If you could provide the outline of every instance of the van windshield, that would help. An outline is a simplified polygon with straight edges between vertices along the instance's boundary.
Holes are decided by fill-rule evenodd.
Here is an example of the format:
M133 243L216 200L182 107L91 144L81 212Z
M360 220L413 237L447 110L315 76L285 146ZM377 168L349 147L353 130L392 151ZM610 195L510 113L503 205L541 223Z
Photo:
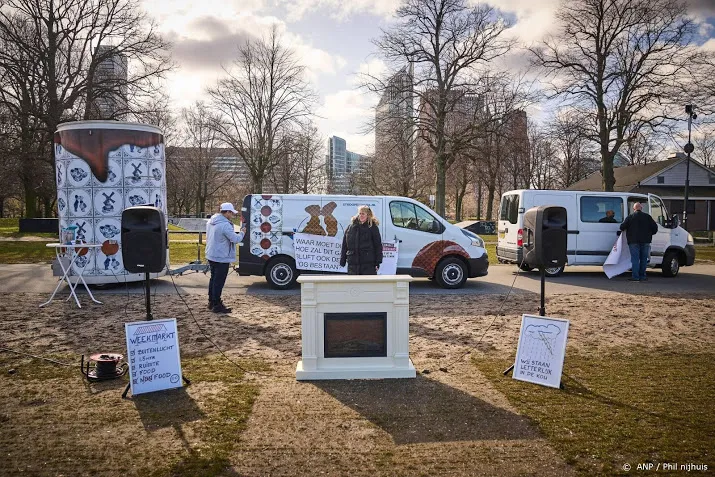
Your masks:
M507 221L512 224L516 224L518 219L519 199L519 195L515 194L511 194L502 196L500 205L500 209L499 220L503 220Z

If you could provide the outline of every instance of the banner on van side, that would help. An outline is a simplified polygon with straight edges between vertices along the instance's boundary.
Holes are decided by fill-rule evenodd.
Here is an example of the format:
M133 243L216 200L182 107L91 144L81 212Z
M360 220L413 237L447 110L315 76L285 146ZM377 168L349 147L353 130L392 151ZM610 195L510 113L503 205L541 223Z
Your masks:
M347 267L340 267L340 257L342 242L342 237L329 237L324 236L300 233L295 233L294 238L295 260L297 269L304 270L347 273Z
M340 257L342 242L342 237L328 237L309 234L294 233L294 242L296 268L302 270L347 273L347 266L340 268ZM396 275L398 251L398 245L394 242L383 242L383 261L378 272L381 275Z
M521 329L513 372L513 379L525 381L559 389L560 385L569 324L568 320L525 314L522 317Z

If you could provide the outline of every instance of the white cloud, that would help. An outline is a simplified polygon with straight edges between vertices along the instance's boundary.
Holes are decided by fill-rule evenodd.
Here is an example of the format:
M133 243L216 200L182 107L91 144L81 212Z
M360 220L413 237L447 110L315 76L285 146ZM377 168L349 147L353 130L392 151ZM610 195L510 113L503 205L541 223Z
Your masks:
M374 147L374 134L370 132L363 134L362 130L367 126L374 114L374 105L369 96L357 90L342 90L335 93L326 95L322 104L316 112L319 117L317 121L320 130L324 137L335 135L346 139L348 150L363 154L370 152Z
M285 7L288 14L287 19L290 22L297 21L303 18L307 13L318 12L324 14L328 17L341 20L345 20L351 15L358 13L369 13L373 15L385 18L391 17L394 12L400 4L402 0L352 0L348 1L340 0L277 0L277 3Z

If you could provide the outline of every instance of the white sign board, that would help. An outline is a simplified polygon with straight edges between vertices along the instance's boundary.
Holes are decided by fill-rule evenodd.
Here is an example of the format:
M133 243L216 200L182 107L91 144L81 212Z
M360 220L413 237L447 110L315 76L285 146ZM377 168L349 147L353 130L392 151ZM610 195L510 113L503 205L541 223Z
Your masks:
M182 375L179 350L177 328L175 319L166 319L129 323L125 323L125 329L130 377L131 391L133 395L173 388L182 387Z
M604 272L609 279L620 274L625 272L631 268L630 251L627 242L625 233L622 233L618 238L615 243L603 266Z
M569 324L569 320L523 314L521 328L512 378L555 388L560 388L561 378Z
M378 271L378 275L397 275L398 242L383 242L382 246L383 248L383 260Z
M340 258L342 243L342 237L330 237L300 233L294 233L294 241L296 268L302 270L306 270L330 272L347 272L347 266L343 267L340 266Z

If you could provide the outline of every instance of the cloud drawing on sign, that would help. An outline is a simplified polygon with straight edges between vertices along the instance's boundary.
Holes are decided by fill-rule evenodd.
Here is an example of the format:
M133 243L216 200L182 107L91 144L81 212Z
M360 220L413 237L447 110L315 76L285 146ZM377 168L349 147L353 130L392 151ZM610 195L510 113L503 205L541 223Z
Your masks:
M550 342L554 340L561 332L560 328L554 325L551 324L547 325L528 325L525 332L533 339L542 341L547 348L550 354L553 355L554 353Z
M528 325L526 329L526 333L533 339L540 339L544 338L549 339L554 339L561 333L561 329L558 326L551 324L547 325Z

